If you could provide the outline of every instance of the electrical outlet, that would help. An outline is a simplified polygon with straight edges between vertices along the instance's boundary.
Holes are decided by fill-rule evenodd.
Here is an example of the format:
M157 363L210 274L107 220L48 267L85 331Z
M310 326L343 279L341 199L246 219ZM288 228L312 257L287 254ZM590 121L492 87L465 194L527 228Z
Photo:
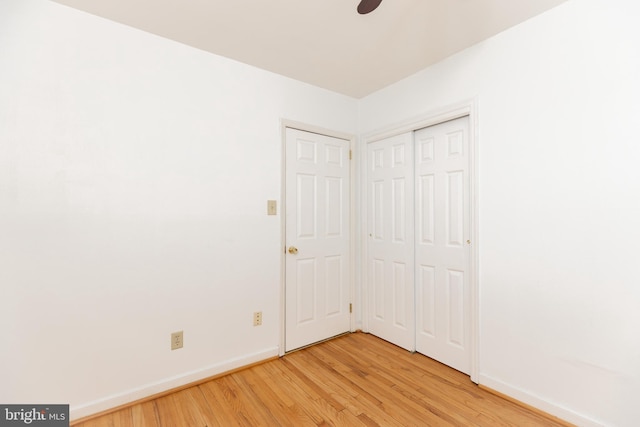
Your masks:
M174 350L178 349L183 348L183 331L179 331L171 334L171 350Z
M254 312L253 320L253 324L254 326L258 326L262 325L262 312Z

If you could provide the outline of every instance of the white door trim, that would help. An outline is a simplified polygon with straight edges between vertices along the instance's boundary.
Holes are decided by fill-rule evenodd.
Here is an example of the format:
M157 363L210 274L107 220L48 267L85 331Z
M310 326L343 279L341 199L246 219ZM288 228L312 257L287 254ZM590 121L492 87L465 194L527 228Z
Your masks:
M359 153L366 153L366 147L368 143L434 125L465 116L469 116L470 184L470 234L472 240L470 258L470 314L471 320L470 343L470 378L475 383L479 382L479 250L478 183L478 157L477 152L478 130L478 117L477 98L475 98L435 110L415 118L365 134L360 138ZM367 237L365 232L360 232L360 273L362 288L362 326L364 331L368 333L368 306L363 302L368 301L367 276ZM359 168L361 175L359 191L360 195L359 204L361 206L360 215L361 224L359 230L368 230L367 217L366 189L367 177L366 156L362 155L360 159Z
M351 152L355 151L356 145L356 135L336 131L287 119L280 119L281 147L281 200L279 211L281 221L280 260L280 302L279 319L280 327L279 356L283 356L285 352L285 336L286 332L285 313L286 308L285 301L286 251L286 192L285 188L286 182L286 129L290 128L345 140L349 142ZM349 198L350 208L350 247L349 252L350 273L349 290L351 303L354 304L355 298L356 258L355 244L357 240L358 232L356 225L355 197L356 191L355 178L355 159L350 162L350 194ZM355 331L354 313L350 315L350 332Z

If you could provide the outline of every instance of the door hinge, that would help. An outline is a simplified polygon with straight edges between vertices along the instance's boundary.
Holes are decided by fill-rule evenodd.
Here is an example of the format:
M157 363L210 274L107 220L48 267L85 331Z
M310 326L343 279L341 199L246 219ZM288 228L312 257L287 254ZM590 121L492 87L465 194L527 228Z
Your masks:
M349 150L349 160L352 160L352 150Z
M352 303L350 303L349 306L349 313L352 313Z

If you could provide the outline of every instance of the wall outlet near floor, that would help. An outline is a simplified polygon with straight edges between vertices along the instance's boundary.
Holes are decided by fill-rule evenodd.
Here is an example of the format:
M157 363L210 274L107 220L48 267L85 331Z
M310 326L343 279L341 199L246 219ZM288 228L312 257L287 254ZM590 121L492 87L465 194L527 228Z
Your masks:
M258 326L262 325L262 313L261 311L259 312L254 312L253 319L253 324L254 326Z
M183 348L183 331L179 331L171 334L171 350L174 350L178 349Z

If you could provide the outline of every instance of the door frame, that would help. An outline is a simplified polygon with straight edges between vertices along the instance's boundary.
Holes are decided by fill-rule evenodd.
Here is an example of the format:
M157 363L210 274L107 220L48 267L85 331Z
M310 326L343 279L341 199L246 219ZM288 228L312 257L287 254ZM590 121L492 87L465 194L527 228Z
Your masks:
M349 248L349 299L354 307L355 296L356 260L356 253L355 248L358 234L356 228L356 198L355 166L356 162L353 154L356 148L356 135L336 131L296 121L285 119L280 119L281 145L281 201L279 209L281 234L280 247L280 306L279 315L280 331L279 348L278 352L280 357L284 356L285 352L286 324L286 237L286 135L286 129L290 128L340 139L347 141L352 155L349 167L350 190L349 199L350 210L349 221L349 237L350 241ZM354 312L350 312L349 332L355 332Z
M367 220L368 216L367 189L367 167L366 150L367 144L373 142L404 133L411 132L458 118L469 116L469 139L470 215L470 231L471 241L469 265L470 307L470 378L475 384L479 382L479 281L479 232L478 165L479 157L477 153L478 133L478 116L477 97L438 109L400 123L395 124L363 135L360 140L359 152L364 154L360 157L359 167L361 171L360 182L360 198L359 203L361 207L360 216L360 261L362 325L364 331L369 332L369 314L368 301L369 297L367 259L367 238L366 231L368 227Z

